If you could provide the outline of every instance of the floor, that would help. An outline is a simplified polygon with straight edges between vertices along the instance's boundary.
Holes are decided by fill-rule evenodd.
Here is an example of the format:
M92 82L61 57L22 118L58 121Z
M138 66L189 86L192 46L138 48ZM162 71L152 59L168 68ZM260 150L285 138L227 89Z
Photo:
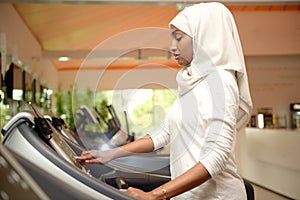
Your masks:
M290 200L292 199L282 196L281 195L268 190L253 184L252 184L254 188L255 198L255 200Z

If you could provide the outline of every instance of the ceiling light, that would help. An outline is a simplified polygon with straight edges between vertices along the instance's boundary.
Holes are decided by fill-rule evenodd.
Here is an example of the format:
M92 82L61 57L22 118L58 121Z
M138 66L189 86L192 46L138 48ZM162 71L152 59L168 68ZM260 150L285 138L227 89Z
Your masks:
M61 56L63 57L59 57L58 60L61 61L69 61L71 59L69 57Z

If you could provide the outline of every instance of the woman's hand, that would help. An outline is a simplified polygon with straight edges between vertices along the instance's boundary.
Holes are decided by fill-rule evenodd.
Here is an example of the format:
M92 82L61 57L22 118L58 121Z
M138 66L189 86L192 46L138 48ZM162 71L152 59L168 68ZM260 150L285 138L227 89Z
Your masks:
M84 164L93 164L97 163L100 164L104 164L112 160L113 158L113 150L100 151L96 150L92 150L88 151L84 151L80 154L82 155L75 158L76 160L81 162Z
M150 192L145 192L139 189L131 187L127 188L129 189L123 189L119 190L121 191L128 194L129 195L130 195L137 198L137 199L146 200L153 200L158 199Z
M136 153L144 153L149 152L154 150L154 146L151 137L147 135L147 136L144 137L117 148L101 151L97 150L83 151L81 155L75 158L76 160L81 162L84 164L91 164L95 163L104 164L114 159L121 157L132 155Z

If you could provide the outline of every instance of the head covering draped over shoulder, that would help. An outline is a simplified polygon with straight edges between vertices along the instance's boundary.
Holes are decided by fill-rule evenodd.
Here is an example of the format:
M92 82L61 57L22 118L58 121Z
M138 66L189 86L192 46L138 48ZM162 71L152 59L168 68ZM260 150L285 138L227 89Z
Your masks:
M193 38L193 58L189 66L182 68L178 73L176 78L178 83L178 90L179 96L182 96L188 92L206 77L207 75L216 70L216 68L221 69L232 70L236 72L237 83L239 88L239 111L237 121L237 129L239 129L247 123L250 117L252 109L252 103L249 90L247 74L244 61L243 53L238 33L233 16L227 8L223 4L215 2L208 3L202 3L187 7L178 14L169 24L174 26L188 35Z

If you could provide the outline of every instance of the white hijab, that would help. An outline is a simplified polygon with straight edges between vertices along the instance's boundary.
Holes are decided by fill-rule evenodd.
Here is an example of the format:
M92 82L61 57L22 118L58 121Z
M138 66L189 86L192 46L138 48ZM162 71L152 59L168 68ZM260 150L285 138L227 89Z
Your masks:
M179 96L182 96L188 92L206 77L210 73L218 68L235 71L237 76L237 81L239 89L239 112L237 122L237 128L238 130L244 126L249 120L252 109L252 103L249 90L247 74L244 61L243 53L238 33L233 16L227 8L221 3L212 2L210 3L202 3L187 7L178 14L169 24L174 26L188 35L193 38L193 57L190 66L182 68L177 74L178 90Z

